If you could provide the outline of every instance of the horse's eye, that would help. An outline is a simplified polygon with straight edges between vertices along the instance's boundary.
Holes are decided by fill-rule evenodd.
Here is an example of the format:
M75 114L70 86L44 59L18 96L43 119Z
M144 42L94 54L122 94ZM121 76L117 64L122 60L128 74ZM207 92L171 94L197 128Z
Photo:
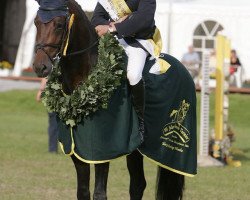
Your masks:
M64 26L64 24L58 23L56 26L56 30L63 30Z

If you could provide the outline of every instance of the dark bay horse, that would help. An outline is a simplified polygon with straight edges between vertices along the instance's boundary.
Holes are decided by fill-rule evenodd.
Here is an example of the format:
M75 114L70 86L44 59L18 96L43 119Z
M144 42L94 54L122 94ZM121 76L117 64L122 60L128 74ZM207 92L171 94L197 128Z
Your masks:
M49 75L54 65L54 60L58 55L61 56L60 60L61 74L61 82L63 90L66 94L71 94L77 86L80 83L86 79L91 68L96 64L98 54L97 49L98 37L94 29L91 25L81 7L73 0L68 1L68 15L75 14L75 20L70 32L67 54L67 56L62 56L62 52L66 44L66 36L68 33L67 27L68 23L68 17L56 17L51 21L47 23L42 23L38 16L35 18L35 24L37 28L36 49L36 54L34 59L33 68L39 77L45 77ZM157 177L157 183L156 200L175 200L182 199L182 197L184 186L184 176L159 167ZM143 193L146 187L146 183L143 170L143 156L137 151L135 151L127 156L127 165L130 176L130 187L129 191L131 200L138 200L142 199ZM90 165L81 161L73 155L71 157L75 166L77 174L77 197L79 200L90 199L89 183L90 179ZM95 165L95 187L93 197L93 199L99 200L103 200L107 199L106 191L109 168L109 162Z

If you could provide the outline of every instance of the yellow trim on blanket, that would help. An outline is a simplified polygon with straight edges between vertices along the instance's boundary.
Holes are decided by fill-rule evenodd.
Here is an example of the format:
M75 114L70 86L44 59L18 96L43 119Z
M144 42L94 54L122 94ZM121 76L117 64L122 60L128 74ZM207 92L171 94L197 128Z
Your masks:
M110 160L94 161L88 160L86 160L82 158L77 154L74 152L74 154L77 158L83 162L90 164L99 164L103 163L110 162Z
M65 153L64 150L63 144L60 141L59 143L62 150L65 155L69 155L70 156L74 154L80 161L90 164L100 164L112 161L126 156L130 154L126 154L113 159L97 161L89 160L84 159L80 156L73 150L68 154ZM167 166L160 163L148 157L142 153L138 150L145 158L157 165L165 169L169 170L178 174L183 175L189 177L193 177L197 174L191 174L180 171ZM74 142L71 143L74 144Z
M63 144L60 142L59 142L61 149L65 155L70 155L70 156L74 154L75 142L74 144L73 133L72 126L70 130L70 131L72 143L71 148L71 152L67 154L68 153L65 153Z
M71 155L74 153L75 145L73 137L73 132L72 127L70 128L71 132L71 137L72 143L70 156Z
M67 154L68 153L65 153L63 144L60 141L59 143L62 151L65 155L69 155L70 156L74 154L77 158L83 162L90 164L100 164L112 161L113 160L129 155L127 154L123 155L116 158L115 158L108 160L104 160L98 161L88 160L84 159L81 157L74 151L75 145L73 137L73 132L71 127L71 137L72 141L71 152Z
M148 157L142 153L138 150L142 155L150 161L161 167L176 173L182 175L189 177L193 177L197 174L191 174L177 170L162 164Z
M74 154L77 158L83 162L90 164L100 164L112 161L126 156L130 154L127 154L120 156L119 157L108 160L104 160L98 161L88 160L84 159L78 155L74 150L73 153L66 154L64 151L64 148L62 143L60 141L59 143L60 145L62 150L65 155L69 155L70 156Z
M66 155L67 155L64 150L64 149L63 145L60 141L59 144L63 153Z

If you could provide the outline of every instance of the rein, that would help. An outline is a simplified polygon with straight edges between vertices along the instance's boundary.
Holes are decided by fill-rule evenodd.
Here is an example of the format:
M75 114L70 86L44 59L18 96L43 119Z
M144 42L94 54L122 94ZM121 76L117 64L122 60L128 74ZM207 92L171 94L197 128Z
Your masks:
M98 43L99 39L98 38L95 42L88 47L82 50L81 50L74 52L68 54L62 57L68 57L77 55L82 54L90 50L91 49Z
M42 50L48 57L53 64L56 61L58 61L58 63L63 56L64 58L73 56L80 55L92 49L99 41L99 39L98 39L92 44L88 47L84 49L77 51L69 53L65 55L62 54L63 50L65 47L63 45L68 38L67 39L67 34L69 38L69 35L66 33L71 30L67 30L67 29L69 22L70 16L68 13L66 20L65 27L64 31L62 35L61 42L58 44L43 44L39 43L35 45L35 52L39 51L37 50ZM56 54L56 56L52 58L51 57L47 51L46 52L45 47L49 47L61 50ZM51 11L56 10L62 10L62 8L39 8L39 9ZM63 7L63 9L68 9Z

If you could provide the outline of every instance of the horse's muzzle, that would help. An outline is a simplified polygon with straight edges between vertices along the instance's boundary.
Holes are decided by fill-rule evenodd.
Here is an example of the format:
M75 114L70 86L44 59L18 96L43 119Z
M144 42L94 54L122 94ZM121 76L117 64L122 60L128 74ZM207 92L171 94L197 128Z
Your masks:
M33 63L33 68L38 77L47 77L50 73L52 69L52 66L48 66L44 64L38 65L34 65Z

